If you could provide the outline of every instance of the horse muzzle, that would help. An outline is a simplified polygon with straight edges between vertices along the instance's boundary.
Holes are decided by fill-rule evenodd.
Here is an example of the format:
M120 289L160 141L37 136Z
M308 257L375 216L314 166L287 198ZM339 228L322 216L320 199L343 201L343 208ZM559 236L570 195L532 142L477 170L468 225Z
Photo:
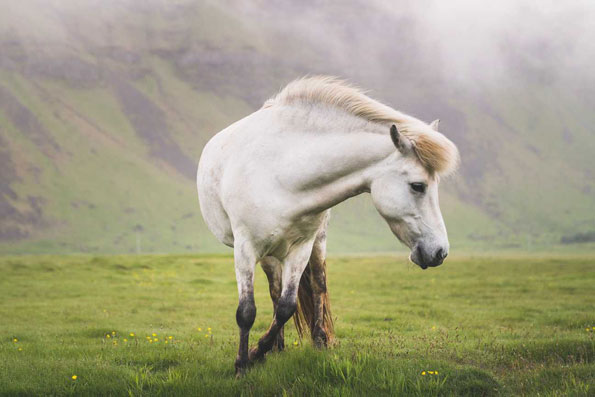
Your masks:
M448 247L437 247L432 249L428 249L424 244L419 243L414 246L411 252L410 259L424 270L430 267L436 267L442 264L444 260L448 254Z

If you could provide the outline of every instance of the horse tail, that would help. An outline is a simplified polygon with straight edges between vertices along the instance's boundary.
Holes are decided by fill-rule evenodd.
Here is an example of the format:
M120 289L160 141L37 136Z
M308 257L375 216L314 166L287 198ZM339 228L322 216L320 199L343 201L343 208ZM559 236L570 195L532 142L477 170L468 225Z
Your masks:
M315 320L316 306L315 295L321 295L322 307L323 314L321 327L325 334L326 338L326 343L330 344L334 338L334 327L331 312L329 296L326 284L326 261L323 261L318 274L314 274L311 258L301 277L298 292L297 308L293 317L296 328L300 338L308 331L315 339L323 335L315 335Z

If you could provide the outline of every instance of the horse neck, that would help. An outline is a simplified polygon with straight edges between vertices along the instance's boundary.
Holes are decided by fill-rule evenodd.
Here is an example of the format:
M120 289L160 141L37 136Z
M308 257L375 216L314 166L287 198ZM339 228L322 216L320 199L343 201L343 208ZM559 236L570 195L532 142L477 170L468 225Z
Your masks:
M353 196L369 191L371 182L385 159L395 152L395 148L391 140L388 127L367 122L349 115L322 109L322 111L308 110L305 137L301 140L302 144L292 147L292 155L291 174L287 179L295 191L300 193L300 211L317 212L325 210ZM297 125L299 118L293 118Z

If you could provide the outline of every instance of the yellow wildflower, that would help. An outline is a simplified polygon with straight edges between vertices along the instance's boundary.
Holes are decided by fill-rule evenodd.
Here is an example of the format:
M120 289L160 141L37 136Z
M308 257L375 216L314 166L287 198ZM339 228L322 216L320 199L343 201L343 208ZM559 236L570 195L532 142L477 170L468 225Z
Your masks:
M72 375L72 378L71 376L72 380L76 380L78 378L77 375Z
M425 376L426 375L426 371L422 371L421 375Z
M116 331L112 331L112 335L115 335L116 333Z
M154 338L153 340L154 342L158 342L158 338Z
M17 338L13 338L13 342L16 343L18 342L18 339Z
M200 333L202 330L202 328L198 327L197 329Z
M158 335L156 333L152 333L153 338L154 337Z
M125 338L122 340L125 342L129 341Z
M297 340L293 342L294 346L298 346L298 341Z
M429 374L433 375L434 373L434 371L428 371Z
M134 337L136 335L134 333L130 333L130 337Z
M435 375L438 375L438 371L435 371Z
M111 338L111 336L112 335L108 334L107 333L106 338Z
M171 340L173 339L173 336L169 336L168 339Z
M168 344L168 342L169 341L165 340L165 344Z
M210 333L212 329L210 327L206 330Z
M207 334L205 334L205 337L208 338L210 336Z
M20 346L18 349L18 351L22 351L23 350Z

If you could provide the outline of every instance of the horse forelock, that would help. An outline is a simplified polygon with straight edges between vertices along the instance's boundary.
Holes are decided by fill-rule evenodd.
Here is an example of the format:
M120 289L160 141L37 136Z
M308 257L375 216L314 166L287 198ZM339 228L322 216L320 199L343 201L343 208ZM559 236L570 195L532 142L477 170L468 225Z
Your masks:
M292 81L276 95L264 103L263 108L268 108L277 105L314 104L318 103L336 107L341 109L348 113L374 123L387 124L395 123L400 133L411 141L418 158L424 167L431 172L441 175L447 175L455 171L459 162L459 156L458 151L454 143L440 133L432 129L427 123L398 111L367 96L364 91L344 81L332 76L311 76Z
M432 173L444 176L450 175L456 171L460 161L459 153L456 145L445 136L439 132L435 131L421 121L422 124L414 123L410 125L404 124L399 125L402 129L401 134L407 137L411 142L417 156L422 165Z

